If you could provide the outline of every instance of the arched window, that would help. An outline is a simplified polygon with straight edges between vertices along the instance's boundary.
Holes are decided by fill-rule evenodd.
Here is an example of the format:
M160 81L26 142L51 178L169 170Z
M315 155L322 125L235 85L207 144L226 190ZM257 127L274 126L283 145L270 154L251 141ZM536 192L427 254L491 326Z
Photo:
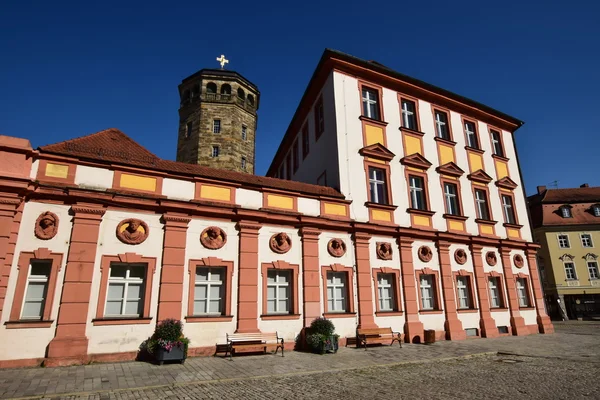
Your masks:
M198 96L200 92L200 88L199 84L195 84L192 89L191 94L192 99L197 97Z
M221 94L230 95L231 93L231 86L228 84L223 84L221 87Z
M253 95L249 94L248 93L247 99L248 103L250 106L254 106L254 99Z
M206 86L207 93L212 94L218 93L217 92L217 87L215 83L211 82L209 82Z
M239 88L238 87L237 93L238 97L243 100L245 97L245 93L243 89Z

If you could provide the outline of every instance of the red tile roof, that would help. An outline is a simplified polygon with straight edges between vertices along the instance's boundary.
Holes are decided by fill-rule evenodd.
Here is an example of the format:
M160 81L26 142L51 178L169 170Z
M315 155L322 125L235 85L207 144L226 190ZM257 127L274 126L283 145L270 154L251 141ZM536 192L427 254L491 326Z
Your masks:
M560 203L583 202L600 202L600 187L584 187L582 188L550 189L545 192L542 199L542 203Z
M111 128L93 134L49 145L38 147L39 152L75 157L83 159L121 164L181 175L206 178L236 183L246 186L255 186L302 193L318 196L324 196L341 198L345 197L333 188L322 186L231 171L161 159L133 140L118 129Z

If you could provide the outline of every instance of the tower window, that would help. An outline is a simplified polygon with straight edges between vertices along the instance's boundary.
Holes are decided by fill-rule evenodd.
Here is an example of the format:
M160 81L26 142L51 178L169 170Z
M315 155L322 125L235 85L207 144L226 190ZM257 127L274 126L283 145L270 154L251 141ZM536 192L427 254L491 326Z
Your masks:
M231 86L228 84L223 84L221 87L221 94L224 95L230 95L231 93Z
M241 137L243 141L246 141L247 139L247 127L243 125L242 128L241 133Z
M250 93L247 97L248 104L251 106L254 106L254 98Z
M213 133L215 134L219 134L221 131L221 120L217 119L213 120Z
M219 155L219 150L220 150L218 146L212 146L212 155L210 156L214 157L218 157Z
M207 84L206 89L207 93L211 94L215 94L217 91L217 87L215 83L211 82Z
M247 158L243 157L241 159L241 169L245 171L246 169L246 159Z
M191 135L193 127L193 121L191 121L187 123L186 127L185 138L189 138Z

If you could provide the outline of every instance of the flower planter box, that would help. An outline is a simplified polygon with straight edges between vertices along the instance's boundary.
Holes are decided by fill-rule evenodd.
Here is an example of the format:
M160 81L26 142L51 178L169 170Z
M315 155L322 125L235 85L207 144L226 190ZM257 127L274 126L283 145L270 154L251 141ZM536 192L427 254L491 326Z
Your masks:
M338 338L335 336L329 336L326 340L326 341L321 343L319 347L313 347L313 352L318 354L335 353L336 353L339 347L338 342Z
M182 365L185 361L186 355L184 345L180 346L175 346L169 351L166 350L159 346L156 347L154 354L155 361L161 366L166 361L179 361Z

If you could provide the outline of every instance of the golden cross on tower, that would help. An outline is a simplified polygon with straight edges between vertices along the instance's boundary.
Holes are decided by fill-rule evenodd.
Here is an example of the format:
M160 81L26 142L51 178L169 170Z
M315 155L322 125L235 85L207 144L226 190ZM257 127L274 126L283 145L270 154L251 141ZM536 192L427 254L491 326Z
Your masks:
M222 56L216 58L217 62L218 60L221 66L221 69L224 69L224 65L230 62L226 59L224 55L220 55Z

